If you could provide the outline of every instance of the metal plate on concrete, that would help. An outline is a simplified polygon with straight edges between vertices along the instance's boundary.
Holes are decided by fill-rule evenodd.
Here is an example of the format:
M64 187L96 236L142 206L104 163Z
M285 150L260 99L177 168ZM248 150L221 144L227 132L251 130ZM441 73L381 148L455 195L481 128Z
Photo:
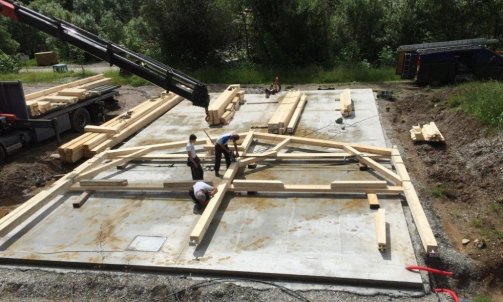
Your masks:
M159 251L166 240L167 239L166 237L156 236L145 236L137 235L133 240L126 250L131 251L155 252Z

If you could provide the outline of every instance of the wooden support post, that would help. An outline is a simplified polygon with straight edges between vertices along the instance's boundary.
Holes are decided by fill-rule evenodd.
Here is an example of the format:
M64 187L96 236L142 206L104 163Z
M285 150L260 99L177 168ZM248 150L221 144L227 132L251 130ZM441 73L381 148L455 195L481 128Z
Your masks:
M340 95L340 108L341 114L345 117L346 117L350 116L353 110L351 95L350 89L344 89L342 93Z
M378 249L381 253L385 251L387 246L386 229L385 210L381 208L380 207L375 214L375 218L376 234Z
M411 181L408 173L403 164L403 161L398 150L395 145L392 152L392 163L397 167L403 165L403 167L397 170L400 176L403 180L403 193L407 201L424 248L427 255L431 257L437 257L439 254L439 248L437 242L427 218L415 189Z
M402 181L400 177L395 173L374 160L370 158L365 156L360 152L354 148L350 146L345 146L342 148L348 152L354 154L357 158L368 166L372 168L386 179L391 182L397 185L401 185Z
M378 194L372 193L368 193L367 196L369 204L370 209L379 209L380 207L379 201L377 195Z
M92 194L94 192L90 191L84 191L77 197L76 198L73 203L73 208L78 208L82 207L82 206L88 199Z

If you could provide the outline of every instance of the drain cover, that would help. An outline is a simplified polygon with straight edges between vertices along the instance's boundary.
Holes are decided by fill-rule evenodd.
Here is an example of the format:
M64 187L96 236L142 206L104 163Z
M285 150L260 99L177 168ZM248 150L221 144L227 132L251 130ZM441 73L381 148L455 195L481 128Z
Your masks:
M166 237L156 236L147 236L137 235L130 244L126 250L135 251L155 252L159 251L162 246L166 240L167 239Z

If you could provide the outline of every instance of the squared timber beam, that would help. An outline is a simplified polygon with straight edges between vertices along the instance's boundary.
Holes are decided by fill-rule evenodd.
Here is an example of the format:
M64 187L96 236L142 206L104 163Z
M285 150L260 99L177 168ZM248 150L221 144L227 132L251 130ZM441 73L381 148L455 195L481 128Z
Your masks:
M439 247L420 201L416 191L410 179L408 172L403 164L403 159L395 145L392 152L392 162L395 167L403 165L403 168L397 169L397 171L403 180L403 194L404 194L410 209L415 224L421 239L426 254L431 257L437 257L439 254Z
M372 159L363 155L361 152L350 146L344 146L343 148L349 153L351 153L355 155L360 161L364 163L368 166L372 168L382 176L389 181L397 185L401 185L402 181L399 175L398 175L389 169Z
M381 208L376 211L375 216L375 220L376 234L378 249L381 253L385 251L387 246L386 229L385 210Z

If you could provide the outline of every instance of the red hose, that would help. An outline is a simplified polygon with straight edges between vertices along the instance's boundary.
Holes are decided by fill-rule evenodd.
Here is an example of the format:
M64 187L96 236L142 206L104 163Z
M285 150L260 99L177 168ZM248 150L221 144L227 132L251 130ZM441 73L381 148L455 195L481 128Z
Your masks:
M455 302L459 302L459 299L454 291L447 289L442 288L438 288L433 290L435 291L433 292L438 293L446 293L450 295L453 299Z
M446 276L452 276L453 274L452 272L444 271L422 266L411 265L406 267L406 269L410 271L420 271L420 270L429 272L433 274L441 275Z

